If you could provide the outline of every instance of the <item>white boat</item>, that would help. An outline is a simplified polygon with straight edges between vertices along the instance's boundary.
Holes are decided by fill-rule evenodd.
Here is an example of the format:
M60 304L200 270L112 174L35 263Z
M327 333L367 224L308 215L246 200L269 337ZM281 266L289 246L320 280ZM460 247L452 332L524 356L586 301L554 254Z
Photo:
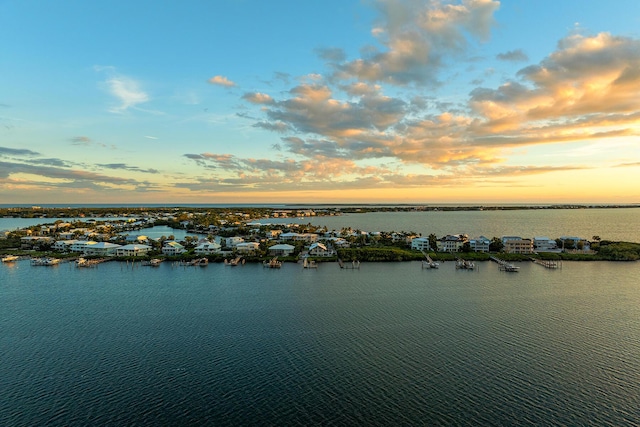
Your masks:
M60 263L60 259L49 257L46 257L42 258L32 258L31 261L31 265L36 266L51 266L56 265Z
M2 262L14 262L18 260L19 258L18 256L14 255L7 255L1 258Z

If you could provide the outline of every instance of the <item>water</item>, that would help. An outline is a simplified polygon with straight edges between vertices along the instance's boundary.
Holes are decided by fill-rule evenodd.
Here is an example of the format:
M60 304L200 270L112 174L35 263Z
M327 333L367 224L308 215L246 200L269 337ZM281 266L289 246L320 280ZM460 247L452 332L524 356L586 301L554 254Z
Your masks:
M636 208L601 209L560 209L536 210L467 211L385 212L378 212L347 214L340 216L329 216L298 218L278 218L260 221L264 223L293 223L325 226L330 230L339 230L350 227L366 231L413 231L426 236L433 233L440 237L449 234L465 233L472 237L483 235L490 238L508 235L514 235L531 238L541 236L556 238L563 236L574 236L590 239L595 236L610 240L640 242L640 210Z
M481 263L477 271L456 270L453 263L443 263L439 270L423 270L419 263L366 263L358 270L340 270L335 263L321 264L317 270L305 270L295 264L285 264L282 269L264 269L261 265L190 267L177 267L165 262L157 268L105 262L94 269L76 269L70 263L52 267L31 267L27 261L0 266L0 426L49 425L511 425L638 425L640 416L640 263L564 262L562 269L551 270L529 263L520 263L520 273L501 273L495 263Z

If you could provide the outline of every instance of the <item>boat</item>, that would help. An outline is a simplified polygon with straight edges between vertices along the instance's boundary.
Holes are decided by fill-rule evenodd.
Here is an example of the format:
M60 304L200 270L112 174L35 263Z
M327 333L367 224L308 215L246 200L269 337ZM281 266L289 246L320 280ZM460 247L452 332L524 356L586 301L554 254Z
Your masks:
M500 266L500 270L508 272L518 272L520 267L514 265L510 263L507 263Z
M427 253L423 252L424 256L425 254L426 259L422 261L422 268L425 269L435 269L439 268L439 263L434 261Z
M31 261L31 265L36 266L51 266L56 265L60 263L60 259L49 257L46 257L42 258L32 258Z
M156 258L149 260L149 265L152 266L156 267L160 265L162 263L162 259Z
M282 266L282 262L278 260L278 258L277 256L268 261L263 261L263 267L270 268L279 268Z
M10 262L14 262L18 260L19 260L19 256L13 255L7 255L3 257L2 256L1 261L6 263Z
M244 264L245 262L245 260L240 256L237 257L231 260L225 259L224 262L225 265L234 266L236 266L240 264Z
M472 270L476 268L475 263L471 261L463 260L465 259L458 258L456 262L456 269L463 269Z

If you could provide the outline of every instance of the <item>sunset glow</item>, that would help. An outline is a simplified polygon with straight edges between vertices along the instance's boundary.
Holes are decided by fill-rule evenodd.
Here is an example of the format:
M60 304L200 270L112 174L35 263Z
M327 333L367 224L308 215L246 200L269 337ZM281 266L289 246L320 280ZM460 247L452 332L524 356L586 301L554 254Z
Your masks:
M0 61L0 204L93 203L562 203L640 204L640 4L634 1L584 3L580 1L503 2L492 0L354 0L317 3L244 1L175 3L163 6L151 1L97 3L74 1L38 4L10 0L0 3L0 36L5 41Z

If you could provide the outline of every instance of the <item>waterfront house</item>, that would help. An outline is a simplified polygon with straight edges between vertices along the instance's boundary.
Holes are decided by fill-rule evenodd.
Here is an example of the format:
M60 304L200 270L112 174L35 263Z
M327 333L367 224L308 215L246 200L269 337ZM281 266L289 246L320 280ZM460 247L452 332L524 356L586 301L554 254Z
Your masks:
M142 244L129 244L116 248L116 256L143 256L147 254L152 248L151 246Z
M437 250L440 252L458 252L464 244L464 243L468 241L468 236L465 234L456 234L454 235L447 235L437 240Z
M194 250L195 253L201 255L207 255L221 252L221 245L216 242L212 242L208 240L203 240L198 244Z
M238 236L235 236L231 237L227 237L225 240L225 246L230 248L234 248L239 244L244 242L243 238Z
M533 241L534 249L538 252L553 252L558 251L558 249L556 241L547 237L534 237Z
M115 255L117 248L122 246L117 244L106 242L101 242L89 241L84 248L84 254L90 256L111 256Z
M71 251L71 249L72 245L78 241L74 239L71 239L67 240L58 240L53 244L52 249L56 251L63 252L67 252Z
M431 250L429 241L428 237L416 237L411 240L411 250L427 251Z
M186 250L184 246L179 243L175 241L165 241L163 246L161 250L164 255L169 256L173 256L181 254L186 252Z
M235 247L235 248L238 253L242 253L246 254L255 252L259 250L259 243L255 242L241 242L243 243L238 243Z
M282 233L279 237L279 241L283 242L288 241L299 241L307 243L312 243L318 241L318 234L312 233L301 233L289 232L287 233Z
M317 242L315 242L309 247L308 254L312 256L325 257L327 257L335 255L335 251L330 249L325 245L321 243Z
M292 254L294 252L295 248L294 246L287 244L277 244L268 248L269 253L273 256L288 256Z
M490 250L490 246L491 240L484 236L482 236L469 240L471 251L476 252L481 252L488 253Z
M532 254L534 250L533 240L528 238L523 238L512 236L506 236L502 238L504 246L503 250L507 253L524 254Z

